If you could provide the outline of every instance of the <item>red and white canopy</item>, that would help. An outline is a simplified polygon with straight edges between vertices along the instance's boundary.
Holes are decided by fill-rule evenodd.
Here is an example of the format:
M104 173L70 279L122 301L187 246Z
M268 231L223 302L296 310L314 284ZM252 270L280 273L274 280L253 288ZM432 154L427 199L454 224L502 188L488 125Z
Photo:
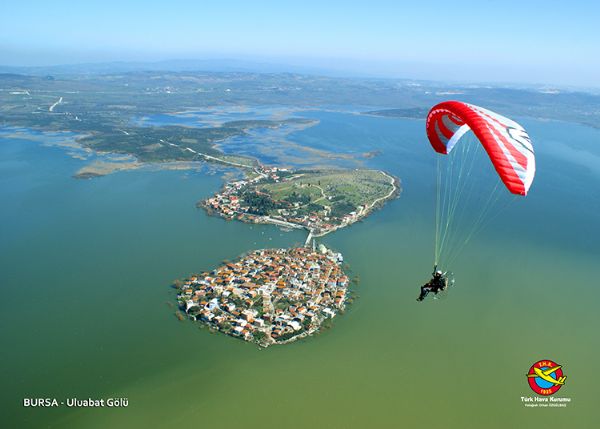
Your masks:
M426 130L429 141L437 153L448 154L457 142L467 131L472 130L488 154L502 181L511 193L522 195L526 195L533 181L535 174L535 159L533 147L530 138L522 126L515 122L498 114L478 106L457 101L447 101L436 105L429 112L426 122Z

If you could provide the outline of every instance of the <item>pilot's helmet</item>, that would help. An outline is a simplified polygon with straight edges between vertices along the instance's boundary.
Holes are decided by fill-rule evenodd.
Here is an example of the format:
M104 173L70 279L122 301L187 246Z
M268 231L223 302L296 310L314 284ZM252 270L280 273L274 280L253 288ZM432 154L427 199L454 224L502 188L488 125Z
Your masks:
M438 277L442 276L442 274L443 274L441 270L437 270L436 272L435 270L435 276Z

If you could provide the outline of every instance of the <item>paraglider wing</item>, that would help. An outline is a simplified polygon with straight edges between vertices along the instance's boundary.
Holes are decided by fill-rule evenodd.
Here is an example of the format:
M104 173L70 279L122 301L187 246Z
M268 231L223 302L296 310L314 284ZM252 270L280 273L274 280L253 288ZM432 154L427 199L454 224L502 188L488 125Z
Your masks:
M533 148L529 137L523 127L511 120L489 110L473 105L456 101L447 101L436 105L429 112L426 123L426 130L429 141L437 153L448 154L459 140L467 131L471 129L486 151L502 181L511 193L521 195L526 195L533 181L535 173L535 160Z

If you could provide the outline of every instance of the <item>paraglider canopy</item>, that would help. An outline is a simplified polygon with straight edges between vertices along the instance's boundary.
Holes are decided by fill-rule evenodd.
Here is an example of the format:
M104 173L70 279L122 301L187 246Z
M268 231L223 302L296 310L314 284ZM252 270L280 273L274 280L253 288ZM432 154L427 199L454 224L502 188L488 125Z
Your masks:
M442 154L449 154L462 136L471 129L484 148L506 188L513 194L526 195L533 181L535 173L535 159L532 145L529 136L521 125L492 111L470 104L457 101L447 101L438 104L431 109L426 119L426 130L428 138L434 150Z

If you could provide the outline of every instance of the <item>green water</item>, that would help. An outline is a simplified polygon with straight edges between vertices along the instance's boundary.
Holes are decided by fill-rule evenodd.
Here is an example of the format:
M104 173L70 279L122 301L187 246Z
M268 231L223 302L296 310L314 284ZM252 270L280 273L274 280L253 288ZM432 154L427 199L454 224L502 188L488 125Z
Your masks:
M261 350L250 344L178 321L173 314L171 280L210 267L250 249L299 243L306 237L299 231L285 233L272 226L254 226L208 217L193 204L220 187L222 177L198 172L127 172L81 182L70 177L83 163L65 156L63 151L24 140L0 139L0 258L1 419L3 427L22 428L255 427L421 427L426 428L597 427L596 383L590 369L600 351L598 302L600 294L590 272L598 265L600 150L600 132L572 124L522 120L537 146L539 174L526 204L514 205L472 242L453 266L458 284L445 299L418 304L414 300L431 267L433 231L433 157L423 138L422 122L316 112L322 123L293 137L300 143L343 151L383 150L383 155L367 162L403 178L403 196L362 222L324 238L323 243L343 252L353 271L360 276L357 302L326 333L289 345ZM525 409L519 397L531 395L524 376L531 364L544 357L562 363L568 381L559 394L574 400L566 409ZM128 409L22 408L23 397L88 397L129 397Z

